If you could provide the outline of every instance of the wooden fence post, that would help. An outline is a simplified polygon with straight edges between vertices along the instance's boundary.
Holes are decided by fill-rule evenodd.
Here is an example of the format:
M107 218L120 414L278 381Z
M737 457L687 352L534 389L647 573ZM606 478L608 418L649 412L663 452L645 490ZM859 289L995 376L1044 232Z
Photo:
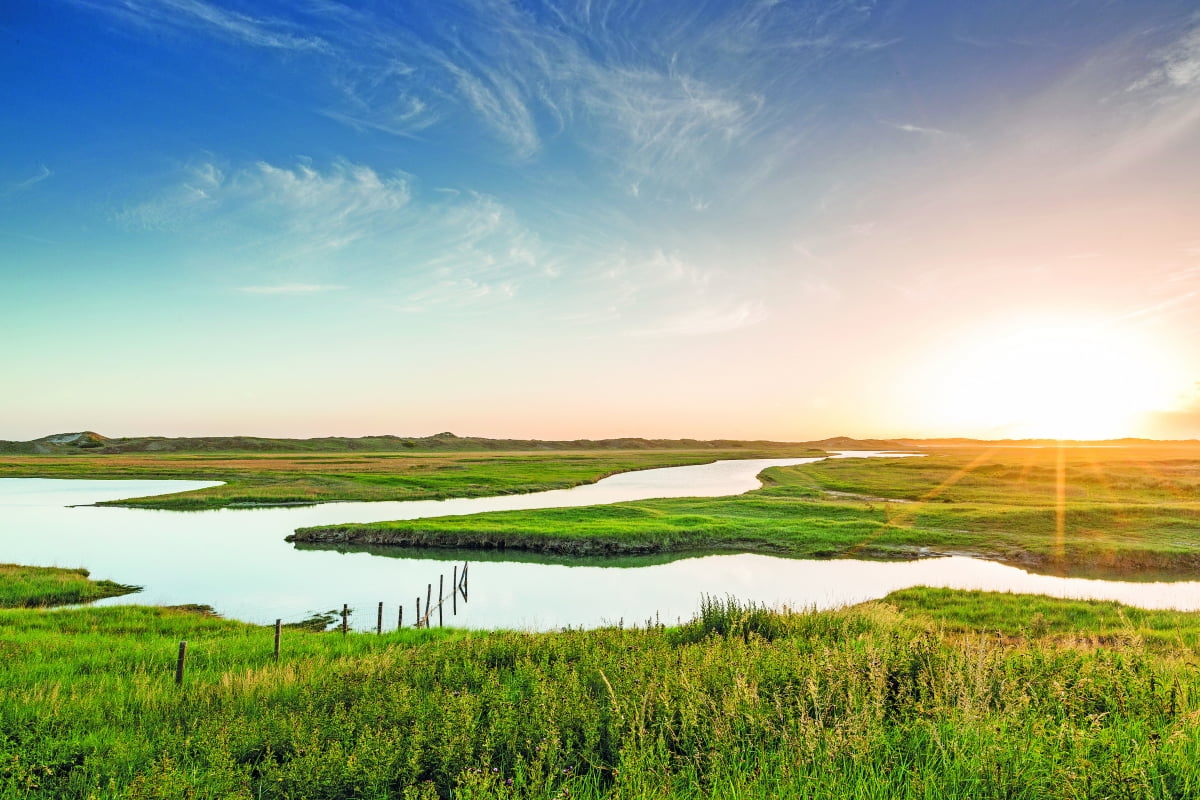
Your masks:
M454 567L452 587L452 613L455 617L457 613L458 580L458 568L456 563Z
M280 656L281 628L281 619L277 618L275 622L274 637L274 660L278 661Z
M439 574L439 602L438 606L439 618L439 627L443 626L444 589L444 575Z
M428 627L429 618L431 615L432 610L431 605L431 593L432 585L430 582L427 586L426 608L424 617L425 627Z
M378 605L377 626L377 634L382 634L383 616L383 603L381 600Z
M419 596L416 599L416 613L414 626L418 628L421 627L421 600Z
M399 604L398 619L397 630L401 629L403 626L403 604Z
M341 631L344 636L348 633L348 619L349 613L348 604L344 604L341 615L342 619Z
M177 685L182 685L184 677L186 660L187 644L186 640L182 640L179 645L178 658L176 668L175 681Z

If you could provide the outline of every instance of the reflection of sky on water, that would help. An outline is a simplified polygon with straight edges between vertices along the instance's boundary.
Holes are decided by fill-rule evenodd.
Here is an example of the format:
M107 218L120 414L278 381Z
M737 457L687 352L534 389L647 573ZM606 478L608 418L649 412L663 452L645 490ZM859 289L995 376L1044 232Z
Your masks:
M267 624L277 617L292 621L348 603L357 610L358 627L374 627L376 603L385 601L385 623L394 626L398 602L411 623L415 599L445 574L448 594L453 562L426 557L381 557L368 552L298 549L282 540L296 527L352 521L363 522L503 510L592 504L653 497L730 495L759 487L756 475L767 466L807 462L807 458L738 461L624 473L584 487L536 494L444 501L337 503L306 507L178 512L68 505L209 486L203 482L0 479L0 562L88 568L94 577L145 586L144 592L102 602L164 604L207 603L229 617ZM640 624L657 614L665 623L692 616L703 593L777 605L829 607L880 597L893 590L915 585L1039 593L1063 597L1094 597L1154 608L1200 609L1200 582L1128 583L1033 575L1001 564L960 557L898 562L796 560L758 555L707 555L650 566L627 568L491 561L473 562L470 571L470 600L453 619L447 602L446 618L471 627L547 628L612 623Z

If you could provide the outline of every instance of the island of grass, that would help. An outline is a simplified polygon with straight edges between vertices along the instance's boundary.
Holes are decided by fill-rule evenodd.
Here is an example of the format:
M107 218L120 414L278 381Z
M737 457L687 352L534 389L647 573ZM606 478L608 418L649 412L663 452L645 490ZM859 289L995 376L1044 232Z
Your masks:
M0 610L0 797L27 798L403 798L536 798L789 797L832 798L1188 798L1200 796L1200 673L1195 669L1200 614L1136 610L1114 604L931 590L907 590L858 607L808 613L774 611L712 598L683 626L537 633L407 629L381 634L285 631L279 661L272 658L273 629L178 610L132 606L60 611ZM183 686L173 680L180 640L189 642Z
M940 554L972 555L1064 575L1122 577L1182 577L1200 569L1200 445L1161 447L971 447L930 449L926 457L901 459L840 459L766 470L763 489L732 497L652 500L589 507L506 512L380 523L335 525L298 529L291 539L308 543L502 549L573 555L713 552L762 552L798 557L912 558Z
M337 501L434 500L535 492L574 487L625 471L707 463L722 459L807 457L825 454L812 443L626 439L558 442L469 438L445 434L425 438L371 437L355 439L282 440L239 437L204 439L110 439L91 433L57 435L32 442L0 442L0 477L209 480L223 484L194 491L114 501L105 505L178 510L295 505ZM846 440L828 440L823 444L844 444Z
M27 607L45 607L80 604L108 597L118 596L140 591L140 587L123 585L109 580L91 580L88 570L80 568L35 567L12 564L0 564L0 608Z

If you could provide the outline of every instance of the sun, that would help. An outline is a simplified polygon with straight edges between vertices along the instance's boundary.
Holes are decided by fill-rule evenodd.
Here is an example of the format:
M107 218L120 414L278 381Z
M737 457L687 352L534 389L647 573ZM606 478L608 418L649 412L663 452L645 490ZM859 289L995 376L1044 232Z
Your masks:
M1065 322L1028 322L976 336L951 348L937 373L931 407L936 409L941 428L950 423L958 431L987 431L989 435L1007 438L1099 439L1137 435L1140 420L1148 413L1169 407L1179 391L1178 373L1165 351L1141 332L1093 323Z

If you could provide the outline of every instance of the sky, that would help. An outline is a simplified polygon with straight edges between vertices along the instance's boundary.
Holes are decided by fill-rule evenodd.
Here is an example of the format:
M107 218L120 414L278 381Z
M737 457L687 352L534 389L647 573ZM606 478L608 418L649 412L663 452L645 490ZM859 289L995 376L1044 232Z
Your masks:
M347 3L336 0L5 0L0 18L0 439L91 429L106 435L465 435L554 438L631 436L803 440L832 436L1200 436L1200 14L1193 0L980 0L976 2L653 2L457 0Z

